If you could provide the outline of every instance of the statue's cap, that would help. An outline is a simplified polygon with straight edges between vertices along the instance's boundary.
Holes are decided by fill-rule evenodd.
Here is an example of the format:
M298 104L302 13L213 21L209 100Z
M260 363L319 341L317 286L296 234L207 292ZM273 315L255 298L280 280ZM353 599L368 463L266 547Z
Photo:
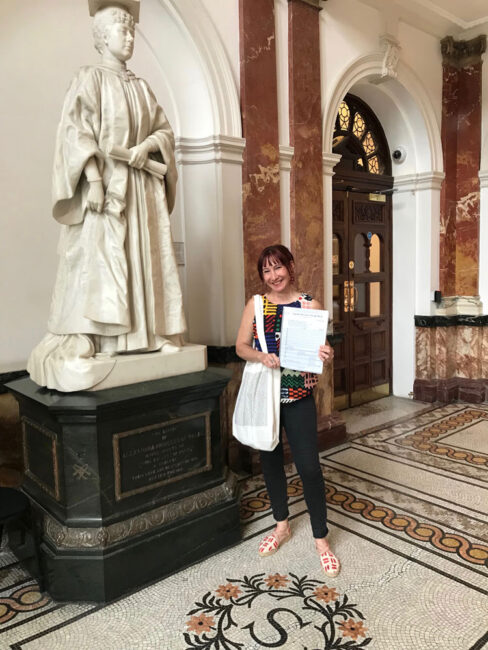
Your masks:
M133 16L135 23L139 22L140 0L88 0L90 16L94 16L97 11L103 8L113 6L122 8L129 12Z

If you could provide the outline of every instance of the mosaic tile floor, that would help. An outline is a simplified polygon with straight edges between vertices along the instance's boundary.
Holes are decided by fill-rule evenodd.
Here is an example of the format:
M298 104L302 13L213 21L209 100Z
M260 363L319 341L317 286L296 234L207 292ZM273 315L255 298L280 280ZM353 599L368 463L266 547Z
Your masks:
M480 650L488 645L488 407L457 404L425 410L379 428L320 455L326 484L332 545L344 564L337 579L327 579L321 572L314 550L300 482L292 465L288 471L293 538L274 555L263 559L256 554L258 540L273 524L261 476L242 481L243 542L233 548L106 606L80 603L59 605L42 595L5 548L0 555L0 649L23 650L59 649L102 650L252 650L260 648L284 648L288 650L327 650L347 648L372 648L376 650Z

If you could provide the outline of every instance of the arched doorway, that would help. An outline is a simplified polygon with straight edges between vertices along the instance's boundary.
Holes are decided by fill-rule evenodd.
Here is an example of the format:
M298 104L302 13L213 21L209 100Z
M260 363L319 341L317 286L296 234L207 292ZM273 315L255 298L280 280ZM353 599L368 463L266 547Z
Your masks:
M334 171L332 224L333 310L334 332L342 337L335 350L334 377L335 408L342 409L383 397L391 393L392 361L391 325L392 319L392 293L391 289L392 249L391 193L393 185L389 148L381 125L369 107L355 95L348 94L340 104L334 129L333 152L342 156Z

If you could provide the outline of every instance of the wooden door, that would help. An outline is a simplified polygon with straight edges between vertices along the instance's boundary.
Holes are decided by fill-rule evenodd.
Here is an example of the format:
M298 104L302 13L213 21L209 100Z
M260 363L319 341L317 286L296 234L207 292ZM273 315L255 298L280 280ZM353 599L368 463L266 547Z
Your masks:
M335 346L334 372L335 408L347 408L391 394L391 315L392 311L391 288L391 196L345 191L334 191L333 198L333 307L334 333L343 335L342 341Z

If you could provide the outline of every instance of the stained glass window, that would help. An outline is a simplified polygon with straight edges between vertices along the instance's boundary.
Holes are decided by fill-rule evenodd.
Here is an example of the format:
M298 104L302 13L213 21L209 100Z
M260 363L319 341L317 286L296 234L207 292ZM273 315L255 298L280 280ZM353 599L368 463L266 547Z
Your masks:
M350 111L348 106L346 102L342 100L339 110L339 118L340 126L341 130L348 130L349 126L350 118Z
M369 172L375 174L380 174L379 161L377 156L368 159L368 162Z
M361 139L366 129L366 124L362 116L359 112L356 112L354 117L353 130L354 135L359 139Z
M373 137L370 131L368 131L368 132L364 138L363 143L363 147L367 155L374 153L376 149L376 145Z
M336 120L333 142L333 151L342 155L340 166L345 169L367 172L379 175L391 173L388 148L381 126L374 115L364 102L352 95L347 95L340 105Z

